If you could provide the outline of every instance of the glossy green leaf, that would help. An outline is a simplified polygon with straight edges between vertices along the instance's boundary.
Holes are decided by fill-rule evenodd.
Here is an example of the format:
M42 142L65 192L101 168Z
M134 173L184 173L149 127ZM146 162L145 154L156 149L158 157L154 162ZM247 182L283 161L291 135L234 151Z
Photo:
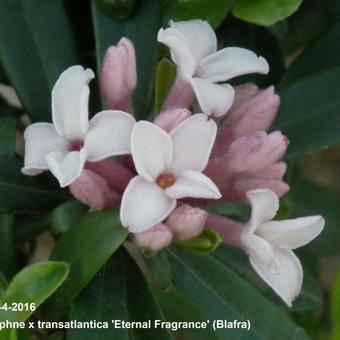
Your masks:
M33 120L38 121L47 121L51 120L50 99L50 91L59 74L67 67L78 63L76 52L70 25L62 0L46 0L42 1L30 0L0 0L0 56L7 74L15 88L21 101Z
M172 249L169 252L174 275L175 285L201 314L208 319L212 320L217 319L227 320L250 321L251 327L249 331L242 329L221 329L216 331L216 335L221 339L231 338L234 339L309 339L304 330L295 325L288 317L263 297L249 284L232 271L215 259L210 256L203 257L184 250Z
M278 0L274 1L270 0L236 0L233 9L233 15L239 18L248 22L266 26L272 25L278 21L283 19L291 15L298 9L302 2L302 0Z
M222 215L233 218L237 220L241 220L245 221L249 216L249 207L244 204L234 203L225 203L221 204L211 205L204 206L204 210L214 214Z
M170 265L167 254L164 250L158 252L154 255L149 257L144 257L144 261L156 285L163 291L168 289L172 284L172 274Z
M70 274L68 278L56 293L49 301L46 310L47 315L51 318L56 318L60 313L64 312L78 294L96 274L112 254L116 251L126 238L128 231L120 225L119 216L118 212L113 209L103 211L89 214L81 218L77 224L64 233L57 243L51 255L51 260L64 261L70 264Z
M16 256L14 247L13 222L13 215L9 214L0 214L0 238L1 242L0 253L0 271L6 275L6 277L10 277L14 273L16 269Z
M154 109L155 113L159 113L166 98L169 93L172 86L174 82L176 75L176 68L174 64L170 60L163 58L158 64L156 73L155 90L155 98Z
M324 229L320 235L305 247L307 249L311 251L318 256L324 255L339 254L340 252L339 244L340 234L340 198L338 194L315 183L300 177L293 178L290 184L291 184L291 189L289 196L294 203L294 216L298 217L312 215L322 215L325 219L326 223Z
M262 279L258 276L249 263L248 257L242 252L233 248L223 245L212 255L222 263L227 266L238 274L262 293L269 299L282 308L287 308L285 304L282 301ZM304 269L304 280L302 290L298 297L294 302L292 309L294 311L303 311L312 310L320 307L322 300L322 296L321 289L316 280Z
M207 20L213 27L217 27L224 19L228 13L232 6L233 2L232 0L215 0L212 6L211 0L172 0L167 2L163 10L164 14L163 21L163 26L168 26L170 20L177 21L197 19Z
M135 0L96 0L96 3L98 7L103 13L105 15L114 19L121 20L127 19L131 14L134 9L135 5Z
M69 201L60 205L52 211L50 218L51 223L52 227L52 231L57 234L63 233L69 229L75 222L89 210L89 208L85 206L78 201Z
M126 298L126 281L124 271L119 254L118 252L111 258L77 297L72 305L69 320L87 321L96 320L102 322L108 322L110 329L77 329L69 330L67 334L66 340L91 340L96 339L101 340L110 339L129 340L129 330L125 329L114 328L110 320L120 320L129 321L129 316Z
M7 212L26 213L48 210L63 202L68 196L67 194L62 192L56 183L52 185L50 181L47 181L45 176L41 175L34 177L26 176L21 173L22 161L16 158L6 157L0 157L0 212Z
M16 119L13 117L7 117L9 116L0 118L0 156L14 156L15 152L15 147L16 125Z
M304 51L289 67L286 72L282 82L284 84L290 83L305 76L327 70L334 67L340 66L340 47L338 43L340 39L340 22L339 22L322 35L307 48ZM331 50L331 53L327 52Z
M332 285L331 296L330 295L331 309L331 313L332 331L332 335L331 340L336 340L340 339L340 322L339 324L340 316L340 271L338 271L335 279Z
M9 306L13 303L34 303L36 308L60 286L67 276L69 269L67 263L48 261L50 262L42 262L27 267L20 271L12 280L9 284L7 289L0 301L2 307L6 302ZM3 322L7 320L12 321L25 321L34 312L28 308L21 311L0 310L0 321Z
M100 69L102 61L105 51L109 46L117 44L120 39L124 36L130 38L134 44L136 52L137 70L137 86L134 92L134 105L138 118L146 118L150 104L152 94L154 77L157 63L158 53L157 33L160 26L160 4L158 0L150 0L138 2L132 16L126 21L117 21L103 15L98 9L94 0L92 0L92 11L95 35L98 67Z
M340 142L340 98L338 89L338 85L340 77L340 67L332 69L309 76L302 79L279 91L281 98L281 108L276 120L271 130L279 129L287 136L290 142L286 157L289 158L314 152L321 149L325 149L330 146Z

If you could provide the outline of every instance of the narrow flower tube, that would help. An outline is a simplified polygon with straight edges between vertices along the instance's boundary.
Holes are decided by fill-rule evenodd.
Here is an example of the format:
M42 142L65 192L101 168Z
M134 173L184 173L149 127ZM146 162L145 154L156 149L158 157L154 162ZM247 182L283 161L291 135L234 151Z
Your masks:
M112 46L107 49L104 57L100 80L100 85L101 93L105 101L107 108L125 111L132 113L132 94L136 86L137 81L135 52L133 44L128 38L122 38L116 46Z
M199 235L203 230L208 214L207 212L201 209L193 207L188 204L184 204L177 208L171 213L166 221L166 225L170 228L176 238L180 240L188 240L193 238Z
M191 116L191 112L188 110L184 108L177 108L175 109L170 109L163 111L155 118L154 123L155 124L167 132L169 132L172 130L183 121L189 117Z
M147 230L139 233L132 234L132 238L135 244L140 247L152 252L156 252L162 249L167 247L171 244L173 235L170 229L166 225L159 223Z

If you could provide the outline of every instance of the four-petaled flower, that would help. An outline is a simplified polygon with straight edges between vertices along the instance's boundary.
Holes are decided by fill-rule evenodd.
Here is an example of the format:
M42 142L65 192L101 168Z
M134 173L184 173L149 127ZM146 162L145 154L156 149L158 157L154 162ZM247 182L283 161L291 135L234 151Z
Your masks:
M263 57L259 57L251 51L243 48L230 47L217 51L217 41L215 32L206 21L198 20L192 20L184 22L170 22L170 28L160 30L158 34L158 40L170 48L172 59L177 65L177 70L180 77L185 81L191 84L201 108L205 114L219 116L225 114L233 103L234 95L234 91L232 87L227 84L222 85L218 83L227 81L237 76L252 73L258 73L265 74L269 72L269 65Z
M272 221L279 207L279 201L274 192L268 189L260 189L247 192L247 196L252 208L251 217L241 234L240 240L242 247L249 255L251 265L262 279L279 295L288 306L292 307L292 302L297 296L301 290L303 278L303 273L301 263L292 250L302 246L308 243L320 234L324 226L324 219L320 216L310 216L288 220L276 221Z
M88 115L88 107L89 89L88 84L95 74L89 69L84 70L82 66L72 66L61 74L52 91L52 117L53 123L36 123L29 126L25 132L25 164L22 172L27 175L37 175L45 170L49 169L58 180L61 187L68 186L80 176L86 161L95 162L111 156L130 153L130 134L135 122L134 118L129 114L121 111L108 110L97 113L89 122Z
M211 180L202 173L207 164L216 135L217 128L216 123L203 114L196 114L186 119L168 134L156 125L146 121L136 122L131 135L131 152L138 175L131 180L124 193L121 205L121 223L131 231L135 233L143 231L164 220L176 206L176 200L186 197L220 199L219 190Z

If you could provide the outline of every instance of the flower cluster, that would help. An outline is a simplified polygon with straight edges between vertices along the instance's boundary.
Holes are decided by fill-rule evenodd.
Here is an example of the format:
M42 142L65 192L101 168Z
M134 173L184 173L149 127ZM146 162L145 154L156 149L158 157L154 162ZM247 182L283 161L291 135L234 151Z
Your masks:
M24 174L35 175L49 169L63 187L68 187L74 196L92 209L98 210L108 207L120 207L120 222L132 233L131 237L138 246L155 252L171 244L172 240L189 240L201 234L206 225L218 232L226 243L244 250L249 256L251 265L266 283L290 306L301 289L303 275L300 262L291 250L308 243L322 231L324 220L320 215L283 221L272 221L278 209L279 198L290 189L282 180L287 165L281 160L287 148L288 140L280 131L266 132L275 118L281 102L273 87L262 90L249 83L234 88L225 82L234 77L250 73L266 74L270 70L266 60L245 49L230 47L217 51L217 40L214 32L207 22L195 20L186 22L171 22L169 28L159 31L158 40L169 47L172 59L177 67L176 79L159 115L152 121L136 121L133 114L132 95L137 83L134 44L126 38L107 50L101 71L100 87L107 109L98 113L88 120L89 81L94 78L93 72L80 66L72 66L61 74L52 91L52 123L36 123L27 127L24 135L26 144ZM204 211L200 205L234 201L247 202L251 205L251 219L244 224ZM196 99L200 109L198 113L189 110Z

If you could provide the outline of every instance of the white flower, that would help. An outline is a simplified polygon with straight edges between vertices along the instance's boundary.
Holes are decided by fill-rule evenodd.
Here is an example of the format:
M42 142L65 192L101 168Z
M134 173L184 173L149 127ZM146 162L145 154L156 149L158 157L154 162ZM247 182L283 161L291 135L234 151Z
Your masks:
M138 175L131 180L123 195L120 213L122 224L134 233L142 232L165 219L176 206L176 199L187 197L220 199L219 190L211 180L202 173L207 164L216 135L217 128L216 123L203 114L196 114L185 120L168 134L156 125L146 121L136 122L131 135L131 152Z
M280 221L272 221L279 207L279 201L274 192L269 189L260 189L247 192L247 196L252 208L251 217L248 223L245 227L241 235L241 244L250 257L250 262L252 266L258 274L282 299L291 308L293 300L297 297L301 290L303 278L303 273L301 263L291 249L295 249L308 243L320 234L324 226L324 219L320 216L312 216Z
M36 175L48 169L52 172L59 182L61 187L67 186L79 177L86 161L95 162L111 156L130 153L130 136L135 120L130 114L120 111L107 110L98 113L89 121L88 117L89 81L94 78L94 73L89 69L84 70L82 66L72 66L61 74L52 91L52 123L36 123L29 126L25 132L25 164L22 172L27 175Z
M217 39L214 31L206 21L198 20L190 20L192 21L174 22L170 21L170 28L160 30L158 34L158 40L170 48L173 61L177 64L179 76L191 84L203 112L209 115L213 115L220 116L227 112L232 104L234 97L234 89L229 85L223 85L219 84L237 76L252 73L260 73L265 74L269 72L269 65L263 57L259 57L251 51L243 48L231 47L225 48L217 52Z

